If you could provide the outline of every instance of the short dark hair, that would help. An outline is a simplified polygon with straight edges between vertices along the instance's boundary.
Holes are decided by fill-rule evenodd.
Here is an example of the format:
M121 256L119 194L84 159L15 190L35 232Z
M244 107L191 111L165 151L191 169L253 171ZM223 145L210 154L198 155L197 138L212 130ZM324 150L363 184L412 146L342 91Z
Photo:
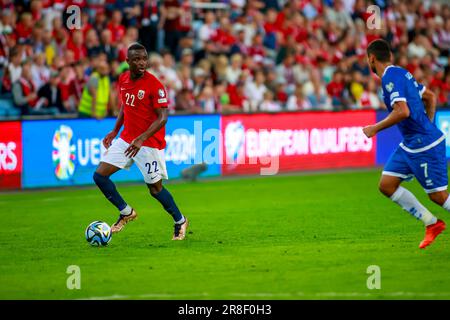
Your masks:
M141 44L137 42L134 43L132 43L128 48L128 54L130 51L139 50L145 50L146 52L146 47Z
M383 62L389 62L391 57L391 52L390 47L388 42L382 39L376 39L369 44L367 48L367 55L373 54L378 61Z

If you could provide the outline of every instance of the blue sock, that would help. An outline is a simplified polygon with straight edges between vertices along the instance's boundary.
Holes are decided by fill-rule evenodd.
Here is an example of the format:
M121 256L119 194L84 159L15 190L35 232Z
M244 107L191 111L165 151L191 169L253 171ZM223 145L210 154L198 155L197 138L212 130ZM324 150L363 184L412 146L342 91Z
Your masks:
M163 187L161 191L160 192L156 194L152 194L153 197L159 201L167 212L172 216L174 221L177 222L184 222L184 216L183 216L175 203L173 198L169 191Z
M117 207L119 211L120 211L124 210L127 206L127 204L120 195L116 189L115 185L111 180L109 177L100 175L96 171L93 176L94 181L105 196L113 205Z

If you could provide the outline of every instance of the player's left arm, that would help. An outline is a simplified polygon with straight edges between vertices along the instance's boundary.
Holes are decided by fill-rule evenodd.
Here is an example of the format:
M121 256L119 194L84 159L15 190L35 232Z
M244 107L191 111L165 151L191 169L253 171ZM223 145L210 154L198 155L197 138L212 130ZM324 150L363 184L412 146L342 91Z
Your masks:
M141 148L143 143L161 129L167 122L169 112L167 108L155 108L154 110L157 115L157 119L150 125L148 129L132 141L126 150L125 155L131 158L135 156Z
M380 131L393 126L406 119L410 116L410 111L408 106L405 101L396 101L393 105L393 111L384 119L373 125L370 125L363 128L364 134L369 138L374 136Z
M430 89L426 88L421 97L423 101L425 106L425 110L430 121L433 122L434 120L435 115L436 111L436 97L434 93Z

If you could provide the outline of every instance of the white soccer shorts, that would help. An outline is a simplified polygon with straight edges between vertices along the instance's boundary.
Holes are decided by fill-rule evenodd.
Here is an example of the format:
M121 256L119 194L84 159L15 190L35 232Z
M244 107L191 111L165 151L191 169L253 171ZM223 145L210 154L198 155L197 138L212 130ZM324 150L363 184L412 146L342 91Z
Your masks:
M119 137L118 139L114 140L112 144L104 153L101 157L101 161L107 163L111 164L122 169L129 170L133 163L135 163L144 177L144 181L148 184L153 184L162 179L168 179L168 177L164 154L164 150L142 146L134 158L128 158L125 154L125 150L128 148L129 144Z

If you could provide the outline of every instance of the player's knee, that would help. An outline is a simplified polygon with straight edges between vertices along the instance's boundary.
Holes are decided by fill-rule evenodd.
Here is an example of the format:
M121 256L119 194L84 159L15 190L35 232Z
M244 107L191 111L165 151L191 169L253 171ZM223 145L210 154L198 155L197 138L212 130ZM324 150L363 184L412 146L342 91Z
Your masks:
M397 190L398 186L388 183L382 180L381 180L379 184L379 191L384 195L387 197L391 197L395 192Z
M435 192L437 193L432 193L428 194L430 200L441 206L443 206L446 201L448 197L448 193L446 192Z
M160 184L147 184L149 190L151 195L154 196L162 191L162 185Z
M104 176L97 172L94 172L93 177L94 182L98 185L102 184L107 178L108 180L108 177L106 176Z

